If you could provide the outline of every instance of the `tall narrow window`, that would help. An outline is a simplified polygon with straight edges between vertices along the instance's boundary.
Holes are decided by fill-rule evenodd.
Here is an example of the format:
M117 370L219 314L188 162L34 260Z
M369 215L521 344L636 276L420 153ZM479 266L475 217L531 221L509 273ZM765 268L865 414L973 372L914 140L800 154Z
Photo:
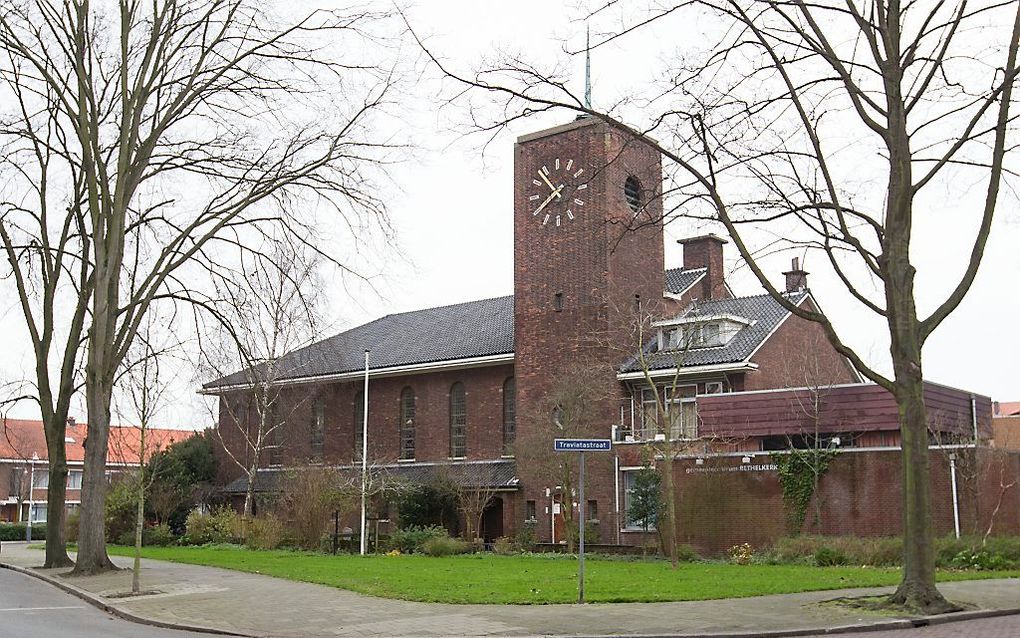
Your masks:
M265 424L267 437L271 444L269 447L269 464L278 466L283 464L283 455L284 423L278 419L278 413L275 404L268 406Z
M353 422L354 426L353 441L353 459L356 461L362 461L364 426L364 396L363 392L359 392L355 397L353 413Z
M402 460L413 460L415 457L415 441L416 401L414 392L411 387L406 387L401 391L400 402L400 425L399 429L400 441L400 454L399 458Z
M325 421L325 401L320 397L313 400L310 430L310 440L311 454L314 461L321 461L323 457Z
M463 383L457 382L451 387L449 403L450 433L450 456L454 458L464 458L467 452L466 439L466 426L467 422L465 389Z
M504 456L508 456L512 454L512 447L515 439L516 429L516 415L515 402L516 396L515 377L510 377L506 379L503 388L503 445L502 452Z

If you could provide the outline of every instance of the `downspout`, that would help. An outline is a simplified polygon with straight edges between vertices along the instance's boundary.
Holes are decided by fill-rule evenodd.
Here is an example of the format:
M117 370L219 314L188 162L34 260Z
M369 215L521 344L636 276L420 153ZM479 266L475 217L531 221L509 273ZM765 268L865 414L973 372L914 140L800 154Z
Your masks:
M619 478L620 474L619 465L619 458L618 454L614 454L614 491L615 533L616 545L620 544L621 523L620 514L620 501L619 497L620 493Z
M960 528L959 503L958 496L956 462L956 453L949 454L951 478L951 488L953 505L954 523L954 530L956 539L959 539L961 535Z
M970 402L972 422L974 443L975 448L977 447L979 440L978 426L976 410L976 397L972 393L970 396Z

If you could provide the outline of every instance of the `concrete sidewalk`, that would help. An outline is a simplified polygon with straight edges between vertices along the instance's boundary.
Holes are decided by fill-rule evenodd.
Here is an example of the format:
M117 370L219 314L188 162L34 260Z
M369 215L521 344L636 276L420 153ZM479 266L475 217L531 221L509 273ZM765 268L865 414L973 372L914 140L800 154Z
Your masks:
M130 590L131 572L125 571L92 577L63 577L64 570L35 570L42 574L73 587L119 613L165 625L181 625L253 636L500 636L551 635L594 636L616 634L652 635L757 634L889 624L893 618L815 604L841 596L857 596L889 592L889 588L843 590L697 602L522 606L432 604L376 598L329 587L207 567L144 560L142 576L143 589L159 592L129 599L116 596ZM951 600L970 603L984 610L1020 608L1020 579L944 583L940 588ZM3 543L0 563L23 568L39 566L43 557L42 551L28 549L25 543ZM117 565L128 566L130 559L114 558Z

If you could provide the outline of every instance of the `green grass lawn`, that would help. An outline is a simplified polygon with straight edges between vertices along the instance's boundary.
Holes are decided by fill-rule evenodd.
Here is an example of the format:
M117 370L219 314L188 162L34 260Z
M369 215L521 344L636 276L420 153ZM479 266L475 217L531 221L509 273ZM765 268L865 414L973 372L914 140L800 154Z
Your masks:
M576 601L576 560L560 556L502 556L482 554L437 558L413 555L385 556L327 555L286 551L257 551L231 547L144 547L143 557L224 568L331 586L376 596L427 602L525 604L566 603ZM666 561L652 560L629 561L588 558L586 562L586 596L590 602L647 602L715 599L870 586L893 585L899 581L898 569L847 567L824 568L794 565L735 565L720 563L684 563L674 572ZM940 581L992 578L1020 577L1020 572L953 572L939 572ZM132 555L133 548L110 546L110 554Z

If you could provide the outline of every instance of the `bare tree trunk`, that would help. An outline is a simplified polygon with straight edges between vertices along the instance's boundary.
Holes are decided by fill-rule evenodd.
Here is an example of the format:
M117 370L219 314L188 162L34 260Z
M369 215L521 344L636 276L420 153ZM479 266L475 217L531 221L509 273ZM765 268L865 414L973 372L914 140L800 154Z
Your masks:
M255 481L257 477L257 466L248 473L248 480L242 514L245 520L250 519L253 515L255 485Z
M147 423L143 422L140 433L139 452L139 458L140 462L138 472L135 541L132 580L132 593L136 594L140 592L140 566L144 521L145 485L145 451ZM143 418L147 418L146 414Z
M110 390L104 390L103 385L94 381L85 388L89 415L88 434L86 442L77 560L73 574L86 575L116 569L106 552L105 523L105 503L107 483L105 474L107 458L110 420Z
M673 458L666 458L663 462L662 477L666 494L667 526L664 540L667 545L666 549L673 569L677 569L679 565L678 551L676 493L673 472Z
M926 412L923 400L923 386L919 376L897 381L897 399L901 424L901 437L903 476L903 508L904 556L903 579L890 602L932 613L939 613L960 609L945 599L935 586L935 558L933 529L929 505L930 501L928 443Z
M68 567L74 564L66 552L66 511L65 506L68 469L66 458L66 445L64 440L66 421L66 416L61 418L60 423L54 423L57 417L51 413L48 418L44 415L44 430L46 438L49 473L49 480L47 492L47 529L44 568Z

